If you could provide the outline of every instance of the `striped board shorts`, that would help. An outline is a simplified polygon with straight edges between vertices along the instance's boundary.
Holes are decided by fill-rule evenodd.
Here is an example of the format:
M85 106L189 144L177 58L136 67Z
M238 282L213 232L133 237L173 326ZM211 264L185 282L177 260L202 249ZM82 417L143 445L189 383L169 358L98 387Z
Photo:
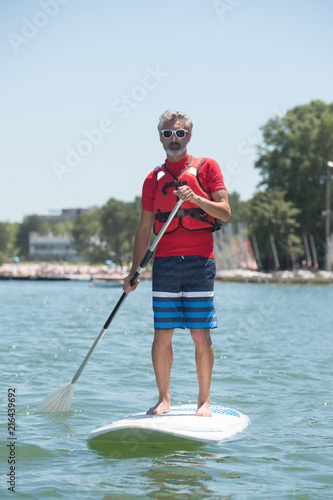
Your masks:
M154 322L155 329L161 329L188 328L193 329L210 328L217 328L217 321L214 303L214 279L216 271L214 259L196 256L172 256L170 257L155 257L153 268L153 300Z

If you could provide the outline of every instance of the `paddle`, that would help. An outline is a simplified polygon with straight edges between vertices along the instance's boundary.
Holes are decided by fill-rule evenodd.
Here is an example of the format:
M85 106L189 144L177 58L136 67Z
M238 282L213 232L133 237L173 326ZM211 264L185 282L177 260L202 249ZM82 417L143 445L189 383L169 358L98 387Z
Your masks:
M103 327L71 381L49 394L39 405L36 412L43 413L47 413L68 411L70 409L73 396L75 389L75 385L78 379L94 351L101 340L127 295L124 291L123 293L109 316ZM157 245L174 217L183 201L180 198L157 236L151 246L147 251L135 273L131 279L131 285L135 284L144 269L150 260L155 250Z

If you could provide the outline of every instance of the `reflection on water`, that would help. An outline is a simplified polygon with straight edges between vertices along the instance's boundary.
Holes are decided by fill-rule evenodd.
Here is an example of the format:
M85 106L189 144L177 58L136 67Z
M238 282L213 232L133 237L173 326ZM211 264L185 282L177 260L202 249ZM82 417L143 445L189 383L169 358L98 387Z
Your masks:
M206 463L200 460L192 453L182 457L184 461L180 462L178 458L173 462L172 457L169 457L168 464L162 461L157 461L146 471L141 476L149 479L149 484L156 490L149 495L151 498L193 498L195 494L197 498L211 496L213 493L209 486L212 476L207 472Z
M135 441L129 443L113 442L106 442L95 440L90 440L88 443L89 448L101 456L106 458L115 459L130 459L142 457L148 457L152 458L157 457L166 457L174 453L181 453L184 451L194 451L203 446L199 443L192 442L184 443L180 445L176 443L147 443Z

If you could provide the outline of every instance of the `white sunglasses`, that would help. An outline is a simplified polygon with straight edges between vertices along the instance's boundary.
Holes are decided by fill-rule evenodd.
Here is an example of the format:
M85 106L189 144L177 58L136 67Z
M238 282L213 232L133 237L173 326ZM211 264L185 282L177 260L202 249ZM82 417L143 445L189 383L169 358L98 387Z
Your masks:
M170 138L174 136L172 135L176 135L179 138L184 138L187 133L189 133L187 130L183 129L179 129L175 130L165 129L166 130L161 130L161 133L164 138Z

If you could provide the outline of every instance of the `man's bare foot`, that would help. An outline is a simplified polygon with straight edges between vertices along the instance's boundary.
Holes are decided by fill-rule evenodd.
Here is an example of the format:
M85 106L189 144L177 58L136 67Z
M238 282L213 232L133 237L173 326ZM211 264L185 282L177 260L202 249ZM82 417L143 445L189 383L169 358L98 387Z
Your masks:
M213 415L212 410L211 412L209 403L205 403L200 406L198 404L198 410L197 408L196 416L208 417L212 417Z
M170 403L166 401L162 400L163 401L160 401L153 407L148 410L146 414L149 415L158 415L168 413L172 412L171 411Z

